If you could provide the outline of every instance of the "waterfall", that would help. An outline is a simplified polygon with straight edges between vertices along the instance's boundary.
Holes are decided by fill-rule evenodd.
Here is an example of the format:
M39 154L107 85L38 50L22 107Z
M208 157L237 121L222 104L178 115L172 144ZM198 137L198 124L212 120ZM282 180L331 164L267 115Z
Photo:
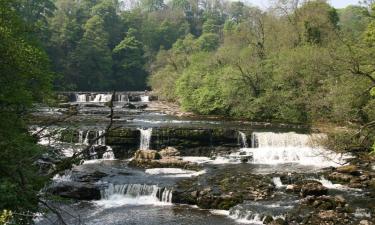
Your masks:
M240 131L238 131L239 137L241 141L241 146L244 148L248 148L247 139L246 134Z
M112 95L113 94L96 94L95 98L94 98L93 102L107 102L111 101Z
M143 95L145 96L141 96L141 102L149 102L149 96Z
M87 131L85 137L84 142L83 140L83 144L88 145L89 143L89 135L90 131Z
M86 102L87 101L86 98L86 94L76 94L76 101L79 102Z
M271 216L275 219L280 218L285 218L285 214L289 211L290 207L289 203L276 202L264 202L260 203L256 202L251 202L237 205L233 207L229 210L229 217L235 220L240 223L253 224L264 224L264 219L265 221L266 216Z
M280 177L273 177L273 180L272 178L274 185L277 187L275 188L280 188L284 186L282 182Z
M107 146L107 150L106 151L103 155L102 158L108 160L114 160L115 158L112 148L109 146Z
M158 185L134 184L110 184L103 190L101 190L101 200L97 202L98 204L109 207L124 205L130 204L131 205L147 205L172 204L172 189L156 186Z
M97 140L97 145L105 145L105 136L102 137ZM104 134L105 132L105 130L100 130L96 132L96 137L98 137Z
M83 143L83 132L84 131L80 130L79 130L78 134L79 132L78 143L81 144Z
M240 151L252 156L252 162L259 164L268 164L291 163L298 163L304 165L310 165L322 167L333 166L338 166L345 163L344 159L349 157L337 154L322 147L314 144L314 140L321 138L325 138L325 135L319 134L314 134L310 135L306 134L298 134L293 132L285 133L261 132L254 132L252 135L252 148L245 148Z
M150 148L150 144L152 135L152 128L144 129L138 128L139 131L140 129L140 150L148 150Z
M121 95L118 95L118 101L121 102L129 102L129 98L128 95L123 94L119 94Z

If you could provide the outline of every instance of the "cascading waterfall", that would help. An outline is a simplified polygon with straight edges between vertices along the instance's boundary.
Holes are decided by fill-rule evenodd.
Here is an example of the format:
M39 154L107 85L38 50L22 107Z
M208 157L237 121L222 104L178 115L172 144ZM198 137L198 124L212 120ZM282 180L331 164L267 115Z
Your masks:
M251 202L243 204L237 205L233 207L229 210L229 217L235 220L240 223L255 224L264 224L264 219L265 221L266 216L272 215L273 219L284 218L284 215L288 210L291 206L289 203L269 202L257 203L259 202Z
M318 139L325 138L325 135L321 134L298 134L293 132L285 133L261 132L254 132L252 135L252 148L243 148L240 152L245 153L252 156L252 163L261 164L299 163L297 164L308 165L321 167L338 166L345 163L345 159L349 156L342 156L313 143Z
M114 160L115 158L112 148L109 146L107 146L107 150L106 151L103 155L102 158L108 160Z
M96 203L109 207L124 205L130 204L131 205L167 205L172 203L172 189L156 186L158 185L134 184L110 184L103 190L101 190L101 200Z
M79 102L86 102L87 101L86 96L86 94L76 94L76 101Z
M83 103L90 103L88 102L95 103L103 103L111 101L112 95L113 94L105 93L88 93L84 94L76 94L76 102ZM129 102L129 96L126 94L116 94L115 99L115 101L120 102Z
M113 94L96 94L95 98L94 98L93 102L107 102L111 101L112 95Z
M282 182L280 177L273 177L273 179L272 179L274 184L276 187L277 188L285 187L284 186Z
M105 130L99 130L98 132L97 130L96 137L96 138L102 135L103 135L103 136L97 140L97 145L105 145L105 136L103 134L105 133Z
M99 138L94 145L90 148L89 152L91 160L92 159L97 159L98 157L96 152L95 149L96 146L105 146L107 149L105 153L103 154L102 158L108 160L114 160L115 158L112 148L109 146L107 146L106 147L105 137L104 135L103 137ZM87 130L85 136L84 140L83 138L84 134L84 131L80 130L79 133L79 144L89 145L89 137L90 133L94 132L94 131ZM105 130L97 130L99 131L95 131L95 139L104 134Z
M83 142L83 144L88 145L89 143L89 131L87 131L86 134L85 138Z
M149 96L143 95L145 96L141 96L141 102L149 102Z
M150 148L150 144L152 135L152 128L144 129L138 128L138 129L140 132L140 150L148 150Z
M118 97L118 101L121 102L129 102L129 98L128 95L122 94L121 93Z
M84 131L80 130L79 131L78 143L81 144L83 143L83 132Z
M241 141L241 146L244 148L248 148L247 138L246 134L240 131L238 131L239 137Z

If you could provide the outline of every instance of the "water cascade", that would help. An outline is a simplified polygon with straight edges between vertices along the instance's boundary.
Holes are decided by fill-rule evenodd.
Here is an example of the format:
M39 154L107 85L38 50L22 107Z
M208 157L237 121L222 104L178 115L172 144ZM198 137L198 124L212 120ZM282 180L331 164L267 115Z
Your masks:
M280 218L284 218L285 213L289 210L291 206L289 203L267 202L260 203L254 202L242 204L232 207L229 211L229 217L235 220L240 223L257 224L264 224L263 222L267 215L272 215L273 219Z
M76 102L83 103L103 103L111 101L112 95L111 93L89 93L85 94L75 94ZM116 94L115 99L115 101L120 102L129 102L129 96L126 94Z
M107 150L106 151L103 155L102 158L108 160L114 160L115 158L112 148L109 146L107 146Z
M79 130L79 134L78 143L81 144L83 143L83 131L81 130Z
M237 133L239 134L239 138L241 142L241 147L246 148L248 148L247 139L246 134L240 131Z
M349 157L348 155L344 156L325 149L316 143L320 139L325 138L325 135L319 134L298 134L293 132L285 133L261 132L254 132L252 135L251 148L243 148L238 152L231 155L232 158L245 155L251 156L252 160L248 161L257 164L272 164L295 163L306 165L321 167L338 166L345 164L345 160Z
M101 191L101 200L97 203L104 206L111 207L125 205L168 205L172 203L172 189L156 186L158 185L134 184L109 184L105 189Z
M113 94L97 94L94 99L93 102L107 102L111 101L112 95Z
M140 150L148 150L150 147L151 138L152 134L152 128L144 129L139 128L138 130L140 130Z
M144 95L146 96L141 96L141 102L149 102L149 96L148 96Z
M273 177L273 179L272 179L274 184L276 187L277 188L285 187L284 186L282 182L280 177Z
M86 95L87 94L76 94L76 101L79 102L87 102Z
M97 138L102 135L104 135L100 138L97 140L97 145L105 145L105 135L102 134L106 133L105 132L104 130L99 130L98 132L97 130L96 137Z

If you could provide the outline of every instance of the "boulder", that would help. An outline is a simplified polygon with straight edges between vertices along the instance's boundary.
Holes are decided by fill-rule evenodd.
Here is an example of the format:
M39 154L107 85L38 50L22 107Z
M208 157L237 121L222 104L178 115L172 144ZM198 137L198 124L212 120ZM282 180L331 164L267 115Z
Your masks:
M166 157L176 157L180 156L180 152L175 148L171 147L167 147L167 148L161 150L159 153L163 158Z
M161 158L160 154L157 151L153 150L139 150L135 152L134 159L137 160L156 160Z
M243 202L243 199L237 196L224 195L216 196L215 196L208 194L198 198L197 204L200 208L205 209L215 209L228 210L234 206Z
M303 197L310 196L317 196L326 195L328 192L328 188L324 187L321 183L317 182L310 182L303 184L301 187L300 195Z
M330 174L329 173L328 177L331 181L332 180L340 182L349 182L353 177L352 175L348 174L341 173L337 172L334 172Z
M337 207L344 208L346 204L346 200L341 196L334 196L336 197L328 196L317 196L319 197L313 196L309 196L307 197L300 202L305 205L311 206L314 208L322 210L333 210L337 208Z
M148 105L146 104L138 104L137 106L136 104L136 109L144 109L148 107Z
M345 165L347 166L338 167L336 170L337 172L342 173L354 175L360 174L359 173L357 166L353 165Z
M80 172L76 173L74 177L76 181L89 183L93 183L98 181L102 178L107 176L109 175L105 173L100 171L95 171L90 173Z
M63 182L65 183L60 183L52 185L49 189L48 187L48 192L65 198L70 198L80 200L98 200L102 197L101 196L99 188L91 184L86 183L72 182Z
M133 109L136 109L137 108L134 104L130 103L128 103L124 104L125 105L121 108Z

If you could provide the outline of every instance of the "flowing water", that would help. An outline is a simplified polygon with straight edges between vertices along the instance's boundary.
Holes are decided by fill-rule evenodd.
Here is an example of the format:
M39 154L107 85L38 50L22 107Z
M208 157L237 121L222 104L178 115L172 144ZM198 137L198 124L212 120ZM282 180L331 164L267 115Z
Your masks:
M262 224L265 217L270 214L275 218L283 218L288 211L296 206L297 198L284 194L286 186L278 174L300 173L305 174L317 173L323 168L342 165L350 156L337 154L320 146L320 140L327 137L323 134L308 134L302 129L283 124L277 125L219 120L180 118L172 117L156 111L145 111L137 109L125 109L125 104L151 104L149 96L142 92L135 96L128 93L118 93L115 97L115 126L127 128L125 133L133 135L124 137L119 136L109 137L105 134L105 128L108 123L108 108L103 107L113 96L108 93L75 93L72 102L81 105L79 113L76 117L79 125L71 133L71 138L63 138L63 133L69 129L69 125L58 127L51 127L40 132L40 144L62 150L63 157L68 157L88 146L95 139L101 136L90 149L90 159L68 171L53 178L53 183L75 182L88 174L100 172L108 175L92 182L100 188L100 200L88 201L80 201L76 203L59 205L63 210L63 216L69 224L75 224L80 221L84 224L106 224L110 225L125 224L168 224L203 224ZM261 202L247 201L228 210L203 210L193 206L178 205L173 203L173 191L177 182L184 179L210 177L218 173L218 171L250 171L254 174L269 175L276 190L275 199ZM127 163L136 149L147 150L156 148L160 149L168 146L176 146L182 153L182 160L199 164L204 169L197 171L175 168L136 169L128 167ZM352 193L361 196L361 190L349 189L341 184L334 184L323 177L317 176L309 178L320 181L323 185L340 194ZM39 218L37 224L49 224L54 215L48 215L49 218ZM357 215L368 216L368 212L358 209ZM38 132L41 128L33 126L30 132ZM89 103L102 104L97 106L84 107ZM127 157L121 156L124 151L130 151ZM223 133L220 140L214 136ZM224 147L229 151L218 151ZM131 101L139 98L139 102Z
M144 150L148 150L150 149L150 145L152 132L152 128L145 129L141 128L139 128L140 134L140 145L139 149Z

